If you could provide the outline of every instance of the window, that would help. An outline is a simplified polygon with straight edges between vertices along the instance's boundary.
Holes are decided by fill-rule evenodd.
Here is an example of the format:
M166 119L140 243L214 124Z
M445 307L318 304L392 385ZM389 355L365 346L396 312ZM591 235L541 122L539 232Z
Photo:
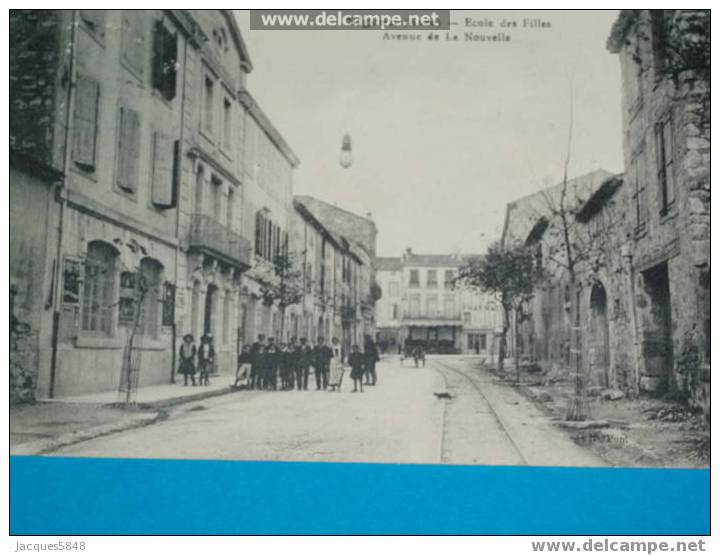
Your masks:
M456 319L455 298L452 296L446 296L444 299L444 305L445 317L451 319Z
M644 151L640 150L634 157L631 163L631 178L634 182L634 190L636 218L636 231L641 232L645 230L647 225L648 210L647 199L645 158Z
M412 287L419 287L420 283L419 282L419 270L415 269L411 269L410 271L409 282L409 286Z
M427 287L429 288L433 288L437 287L438 283L437 278L437 270L428 270L427 275Z
M223 125L223 148L227 151L225 152L230 152L231 144L232 116L231 110L232 106L229 99L225 98L224 101L224 109L223 116L224 114Z
M226 213L226 223L227 227L231 229L233 228L234 208L234 191L231 187L228 191Z
M166 100L170 101L174 99L176 95L177 67L177 34L169 31L163 21L156 21L154 25L153 42L152 79L153 88L159 91Z
M138 182L138 163L140 147L140 122L138 112L123 106L119 110L117 169L116 174L116 183L118 187L127 192L136 193Z
M464 324L466 325L470 325L472 321L472 313L470 312L464 312L463 319Z
M221 217L222 213L221 209L222 203L221 204L222 192L222 181L214 175L211 178L211 189L213 197L213 217L217 222L221 222Z
M657 82L661 78L666 63L667 49L666 44L667 38L665 17L664 10L650 10L652 22L652 38L653 60L654 76Z
M409 298L409 316L415 318L420 316L420 306L421 300L420 295L411 295Z
M436 316L438 311L438 299L436 295L431 295L426 298L427 315L431 318Z
M392 281L394 282L389 282L389 296L392 297L397 297L399 294L399 286L398 282Z
M145 10L129 10L121 10L123 19L122 34L122 57L127 66L132 70L140 77L144 76L145 58L145 43L146 39L145 26Z
M157 208L170 208L176 206L177 177L178 173L177 165L179 162L179 141L174 141L163 133L155 132L153 136L153 164L151 201Z
M84 270L84 280L81 325L82 331L111 336L113 333L113 317L116 298L116 276L117 252L111 245L98 241L94 241L89 244Z
M214 120L213 116L214 114L214 81L208 76L206 75L204 85L204 130L209 133L213 132Z
M144 292L142 303L140 309L141 310L139 332L148 337L157 338L159 334L160 316L160 303L162 299L160 292L162 284L162 276L163 266L156 260L149 258L145 258L141 260L140 269L140 290Z
M454 274L453 270L446 270L444 276L444 285L445 289L452 289L453 286Z
M399 316L398 311L398 306L397 304L393 304L392 307L392 318L393 320L397 320Z
M73 124L73 143L72 152L74 162L81 168L87 171L94 171L96 159L96 148L99 100L99 82L80 74L77 80Z
M655 126L655 146L656 150L658 182L660 190L659 201L660 199L660 213L664 215L673 205L675 198L675 184L673 150L673 129L672 120L669 115Z
M487 346L487 338L486 334L479 334L479 349L482 350L486 350Z

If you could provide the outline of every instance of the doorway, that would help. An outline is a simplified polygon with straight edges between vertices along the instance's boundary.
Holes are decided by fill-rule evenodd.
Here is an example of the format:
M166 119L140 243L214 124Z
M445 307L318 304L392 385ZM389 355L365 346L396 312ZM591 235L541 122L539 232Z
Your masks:
M609 388L612 382L610 375L609 330L607 311L607 293L601 282L595 282L591 290L590 303L590 375L592 383Z
M218 289L216 285L210 284L207 288L206 299L205 297L204 319L203 334L213 334L215 327L214 316L215 318L215 307Z
M667 390L673 364L671 301L670 293L668 265L666 261L643 272L644 289L650 304L644 309L643 320L643 356L645 363L645 372L641 379L641 385L645 390L660 392Z

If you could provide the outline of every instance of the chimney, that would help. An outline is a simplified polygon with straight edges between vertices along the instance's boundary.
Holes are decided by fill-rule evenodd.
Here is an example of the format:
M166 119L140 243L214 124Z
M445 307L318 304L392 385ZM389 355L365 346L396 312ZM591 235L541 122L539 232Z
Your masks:
M412 248L408 247L407 249L406 247L406 254L408 255L412 255Z

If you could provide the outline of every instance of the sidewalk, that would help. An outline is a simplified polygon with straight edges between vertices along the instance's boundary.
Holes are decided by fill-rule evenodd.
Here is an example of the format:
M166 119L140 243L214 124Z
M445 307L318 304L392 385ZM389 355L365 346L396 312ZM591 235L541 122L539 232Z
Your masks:
M123 403L124 394L114 391L54 399L40 400L35 403L11 408L10 415L10 445L11 455L36 455L46 453L68 445L129 429L149 425L165 417L167 408L177 404L191 402L232 392L231 386L234 381L234 375L212 376L210 386L184 386L180 384L167 384L143 387L138 390L134 404L126 407Z

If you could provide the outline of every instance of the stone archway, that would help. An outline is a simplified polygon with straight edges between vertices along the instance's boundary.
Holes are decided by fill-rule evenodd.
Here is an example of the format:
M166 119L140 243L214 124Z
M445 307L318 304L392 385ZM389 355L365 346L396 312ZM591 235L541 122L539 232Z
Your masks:
M609 335L609 327L607 311L607 294L602 282L596 281L592 287L590 295L590 342L589 346L590 352L590 377L592 383L606 387L613 385L611 377L610 364Z

